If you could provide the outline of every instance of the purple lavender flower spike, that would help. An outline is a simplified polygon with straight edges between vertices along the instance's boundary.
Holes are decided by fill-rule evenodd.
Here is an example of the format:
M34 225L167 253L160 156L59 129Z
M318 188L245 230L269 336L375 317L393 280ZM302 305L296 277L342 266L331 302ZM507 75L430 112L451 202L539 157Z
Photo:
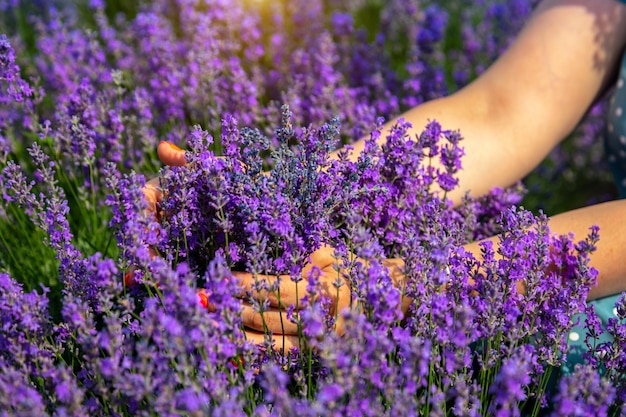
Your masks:
M594 368L588 365L577 365L574 373L566 376L561 379L558 386L558 391L555 396L553 402L553 409L552 416L585 416L590 415L601 416L605 416L609 415L609 408L615 396L615 390L606 379L601 378Z

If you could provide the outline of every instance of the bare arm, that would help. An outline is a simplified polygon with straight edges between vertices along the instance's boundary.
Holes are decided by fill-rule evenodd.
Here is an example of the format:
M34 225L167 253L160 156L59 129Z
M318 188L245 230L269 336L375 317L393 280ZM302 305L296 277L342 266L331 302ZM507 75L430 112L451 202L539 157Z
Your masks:
M576 126L594 100L613 80L620 57L626 43L626 6L614 0L546 0L540 4L514 43L488 70L473 82L453 95L426 103L410 110L401 116L412 123L415 132L420 132L428 120L436 119L444 128L459 129L464 138L465 156L463 160L463 169L459 175L460 187L448 195L457 205L467 190L474 196L483 195L495 186L506 187L521 179L542 161L552 148L568 135ZM355 144L355 158L363 147L362 140Z
M552 217L549 224L552 231L561 234L573 232L577 240L583 239L589 232L590 225L598 225L600 229L600 239L597 245L597 250L590 256L590 264L599 271L597 286L591 289L588 298L593 299L619 293L626 290L626 263L624 259L626 252L626 200L618 200L563 213Z
M447 195L458 205L466 191L475 196L483 195L495 186L506 187L521 179L539 164L553 148L573 130L593 102L615 79L619 61L626 45L626 6L614 0L545 0L538 7L511 47L479 78L453 95L426 103L410 110L401 116L412 123L417 134L429 120L436 119L445 128L460 129L466 154L463 160L463 170L459 173L460 187ZM573 232L578 240L586 236L591 225L597 224L600 228L600 240L597 251L591 256L591 265L600 271L597 287L592 289L589 298L594 299L626 290L626 264L623 260L626 246L626 201L616 201L561 214L550 218L551 231L561 234ZM355 143L355 157L363 147L363 140ZM480 253L477 243L467 247L476 254Z
M557 215L550 218L549 225L552 233L562 234L573 233L576 241L584 239L588 234L591 225L598 225L600 229L600 239L597 245L597 250L590 256L590 265L599 271L597 286L591 289L587 299L591 300L626 291L626 262L624 262L624 256L626 252L626 200L618 200L582 208ZM480 251L479 242L464 246L480 260ZM488 239L497 242L497 237Z

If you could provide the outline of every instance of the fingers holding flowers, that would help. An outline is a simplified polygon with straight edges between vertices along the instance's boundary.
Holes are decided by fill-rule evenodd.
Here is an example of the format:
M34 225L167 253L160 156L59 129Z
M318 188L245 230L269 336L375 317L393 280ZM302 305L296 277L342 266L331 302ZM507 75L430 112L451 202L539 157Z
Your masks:
M180 148L174 144L166 141L159 142L157 149L157 153L161 162L168 166L183 166L187 164L185 157L185 151Z
M160 222L163 214L161 208L162 201L164 196L160 177L156 177L146 182L142 189L145 206L144 215L148 221L153 221ZM185 155L185 151L170 142L162 141L157 148L157 153L161 161L168 166L181 166L186 164ZM131 266L124 277L124 284L128 287L135 285L135 267ZM148 246L149 255L153 259L159 255L153 246Z
M252 302L244 304L243 319L244 326L257 331L269 331L276 335L297 335L301 330L298 317L301 310L310 307L312 303L321 302L326 308L326 315L339 319L334 329L341 334L343 329L338 313L352 305L351 291L347 281L345 272L340 261L335 255L332 247L325 245L311 254L309 262L298 277L293 277L289 275L268 275L254 274L247 272L233 272L234 276L239 279L242 290L241 297Z
M263 332L251 330L247 329L245 332L246 339L251 342L257 345L265 345L268 337L271 337L270 341L271 345L276 350L287 352L293 348L300 347L299 335L275 334L269 336Z
M315 307L318 320L326 331L329 324L334 323L333 330L342 335L343 327L340 312L352 306L352 296L345 268L332 247L324 245L312 253L299 276L271 274L262 275L245 272L233 272L232 275L240 282L241 292L237 295L242 301L242 321L251 341L262 343L266 342L266 337L273 337L277 348L288 348L297 345L298 338L302 336L303 324L303 310ZM143 191L147 205L147 217L159 221L163 219L162 204L165 196L160 179L157 178L147 182ZM161 142L157 149L160 160L167 166L186 166L189 161L185 159L185 151L168 142ZM200 304L211 312L216 306L211 305L211 296L201 290L198 295ZM151 249L151 256L156 257L156 252Z
M163 191L161 187L161 182L159 177L156 177L145 183L143 190L144 197L147 205L146 213L149 218L153 218L159 221L161 216L158 209L163 199ZM168 166L183 166L186 164L185 155L185 151L170 142L162 141L157 148L157 153L161 161Z

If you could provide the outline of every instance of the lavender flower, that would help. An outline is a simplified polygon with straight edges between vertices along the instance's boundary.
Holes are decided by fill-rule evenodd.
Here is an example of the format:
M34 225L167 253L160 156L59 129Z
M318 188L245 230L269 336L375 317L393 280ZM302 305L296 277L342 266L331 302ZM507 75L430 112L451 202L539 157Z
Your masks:
M609 384L607 380L602 379L592 367L577 365L574 373L563 378L560 382L558 388L558 392L554 399L554 407L553 416L582 416L591 414L601 416L609 415L609 407L615 395L615 389Z
M500 417L521 415L518 404L527 398L526 390L531 381L530 374L532 363L528 359L533 357L533 352L525 349L521 349L517 352L513 353L510 358L503 362L499 372L490 388L490 392L494 394L493 402L489 406L488 414Z
M566 335L597 274L587 263L599 235L595 227L584 241L550 234L545 216L510 207L520 203L522 189L496 190L481 200L466 199L460 208L452 208L445 194L456 187L463 156L462 133L431 120L424 128L399 120L379 147L383 121L413 105L457 89L480 72L506 46L535 2L521 0L478 2L461 10L427 1L389 1L375 7L361 0L333 4L314 0L270 3L186 0L154 1L113 8L111 1L32 3L0 1L0 30L9 29L0 39L0 237L0 276L0 408L17 415L373 415L519 415L525 411L570 414L622 410L624 402L624 330L622 300L607 330L614 342L591 345L598 332L589 314L589 366L577 369L575 376L589 382L584 390L573 386L576 379L563 378L553 398L545 389L550 370L562 363L567 352ZM299 346L289 351L274 351L269 334L258 347L247 341L241 314L244 301L260 314L270 308L267 300L242 294L232 269L262 274L285 274L281 279L307 284L297 303L285 309L285 318L299 329ZM17 267L25 250L6 239L15 233L19 242L27 232L42 239L49 253L47 274L59 287L30 291ZM164 138L186 146L187 166L165 168L158 174L164 200L149 214L143 197L144 173L156 171L155 145ZM340 312L319 294L330 294L317 268L302 276L310 254L324 245L334 246L336 280L329 285L351 295L350 307ZM365 150L352 163L344 150L332 161L329 152L367 134ZM499 232L498 247L484 244L478 260L461 245ZM40 11L28 17L28 32L9 20L24 11ZM594 121L583 130L580 147L602 127ZM254 289L277 292L277 284L258 280ZM455 26L459 19L480 24ZM580 159L580 170L594 162Z
M19 120L23 122L26 126L30 126L30 118L34 110L35 95L36 91L21 77L21 68L16 62L16 54L9 40L5 34L0 34L0 105L2 108L0 111L0 131L7 129L10 125Z

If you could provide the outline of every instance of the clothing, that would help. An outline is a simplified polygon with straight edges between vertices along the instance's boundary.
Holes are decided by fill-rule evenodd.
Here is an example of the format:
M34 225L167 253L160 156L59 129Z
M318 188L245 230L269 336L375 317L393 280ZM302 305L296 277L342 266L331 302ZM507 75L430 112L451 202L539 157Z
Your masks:
M626 54L624 54L614 94L610 101L605 138L605 148L608 159L618 190L620 199L626 198ZM585 314L581 314L574 318L574 322L580 318L579 325L574 326L569 335L569 342L570 349L567 362L562 367L563 372L568 373L573 371L575 364L583 362L583 353L587 351L585 343L586 330L584 326ZM622 294L618 294L589 302L594 307L605 328L607 323L608 319L616 316L615 304ZM613 340L610 336L602 334L597 343ZM626 4L626 0L620 1Z
M619 194L619 198L626 198L626 94L626 53L623 58L621 67L615 91L613 96L610 101L610 105L607 123L607 133L605 136L605 145L610 166L615 179ZM626 4L626 0L622 1Z

